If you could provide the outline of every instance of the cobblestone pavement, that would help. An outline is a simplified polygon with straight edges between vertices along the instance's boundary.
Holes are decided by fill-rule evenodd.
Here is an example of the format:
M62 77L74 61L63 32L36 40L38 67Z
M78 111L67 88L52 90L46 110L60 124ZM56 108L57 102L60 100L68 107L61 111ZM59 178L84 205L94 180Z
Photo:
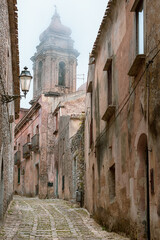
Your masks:
M97 224L93 219L89 217L88 213L85 209L77 208L73 207L69 202L61 200L54 199L46 200L41 200L37 198L27 198L15 196L8 210L4 223L0 227L0 240L19 240L23 239L28 240L112 240L125 240L129 239L118 235L114 233L108 233L102 230L102 227Z

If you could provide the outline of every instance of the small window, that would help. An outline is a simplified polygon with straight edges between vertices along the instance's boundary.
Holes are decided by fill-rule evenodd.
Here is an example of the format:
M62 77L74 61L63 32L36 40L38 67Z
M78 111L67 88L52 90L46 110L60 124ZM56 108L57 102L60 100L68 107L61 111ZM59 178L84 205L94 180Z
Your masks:
M92 108L93 104L92 105L93 100L92 91L90 95L90 100L91 114L90 130L90 142L89 143L91 149L93 142L93 112Z
M20 151L21 145L20 147L20 142L18 145L18 151Z
M59 65L59 72L58 85L65 86L65 74L66 76L65 63L64 62L60 62Z
M143 5L143 1L140 1L136 9L136 31L137 37L136 35L137 41L137 54L144 54L144 14Z
M1 181L2 181L4 176L3 175L4 171L3 166L3 159L2 159L1 172Z
M62 179L62 191L64 191L65 185L65 176L63 174Z
M30 143L31 138L30 140L30 134L28 134L27 137L27 143Z
M112 105L112 61L111 61L107 71L108 83L108 105Z
M114 200L114 199L116 195L116 190L115 175L115 163L111 168L110 166L109 173L109 193L110 201Z
M18 184L20 184L20 166L18 169Z
M38 83L37 88L40 89L42 84L42 74L43 64L40 60L38 67Z
M93 139L93 119L92 117L90 124L90 149L92 147Z
M39 125L37 125L36 128L36 134L39 134Z
M56 131L58 131L58 113L55 114L56 127Z

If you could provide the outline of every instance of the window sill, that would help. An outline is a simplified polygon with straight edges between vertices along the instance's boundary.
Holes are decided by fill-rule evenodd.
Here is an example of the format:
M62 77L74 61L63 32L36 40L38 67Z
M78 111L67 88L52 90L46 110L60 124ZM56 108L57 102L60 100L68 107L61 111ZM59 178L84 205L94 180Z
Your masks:
M107 121L109 121L111 117L115 114L115 109L117 108L113 105L109 105L106 110L102 118L102 120Z
M137 75L139 71L141 66L144 64L146 56L145 54L138 54L134 60L132 64L128 73L128 75L133 77L137 76Z
M56 87L69 89L70 88L64 85L55 85Z

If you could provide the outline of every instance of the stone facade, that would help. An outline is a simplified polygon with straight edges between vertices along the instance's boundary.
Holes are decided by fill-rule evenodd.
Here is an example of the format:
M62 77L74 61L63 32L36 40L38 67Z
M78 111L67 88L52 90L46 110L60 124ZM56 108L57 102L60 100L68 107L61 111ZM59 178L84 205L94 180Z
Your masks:
M19 106L20 100L15 100L14 102L6 103L3 101L6 100L3 95L14 95L12 94L19 95L19 63L18 50L17 27L17 14L16 1L0 0L0 63L0 119L0 219L2 219L4 215L9 203L12 198L13 190L13 152L14 130L14 121L18 116L19 110Z
M84 135L84 131L83 116L84 104L85 96L83 97L83 101L80 105L80 100L78 97L78 101L74 101L74 107L77 107L77 111L79 111L79 115L75 113L71 107L69 113L67 110L67 115L62 115L59 119L59 124L58 128L59 130L57 143L58 147L58 161L56 165L58 172L58 180L54 182L57 184L56 189L58 188L58 197L63 199L76 201L76 190L78 189L84 192ZM71 113L74 112L74 114Z
M160 2L156 0L151 1L147 0L132 0L128 1L118 0L110 0L107 8L96 40L89 61L89 69L87 87L85 137L86 184L85 205L90 212L104 225L110 230L126 232L133 239L159 239L160 234L159 201L160 200L159 175L160 168L159 163L159 106L160 94L159 79L160 71L159 67L160 61L159 46L160 33L159 29L160 21L160 17L158 13L160 9Z

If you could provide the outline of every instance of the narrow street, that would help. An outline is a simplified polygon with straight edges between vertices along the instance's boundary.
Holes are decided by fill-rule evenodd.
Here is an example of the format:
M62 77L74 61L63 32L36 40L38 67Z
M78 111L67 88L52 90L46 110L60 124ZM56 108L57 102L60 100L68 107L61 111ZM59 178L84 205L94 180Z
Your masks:
M124 239L128 239L118 235L114 233L108 233L101 228L92 218L90 218L86 210L78 208L73 207L69 202L61 200L41 200L37 198L24 198L17 196L15 196L8 210L4 224L0 226L0 240L18 240L22 239L29 240L57 240L61 239L70 240L76 239L80 240L84 239L97 240L109 240L113 239L117 240Z

